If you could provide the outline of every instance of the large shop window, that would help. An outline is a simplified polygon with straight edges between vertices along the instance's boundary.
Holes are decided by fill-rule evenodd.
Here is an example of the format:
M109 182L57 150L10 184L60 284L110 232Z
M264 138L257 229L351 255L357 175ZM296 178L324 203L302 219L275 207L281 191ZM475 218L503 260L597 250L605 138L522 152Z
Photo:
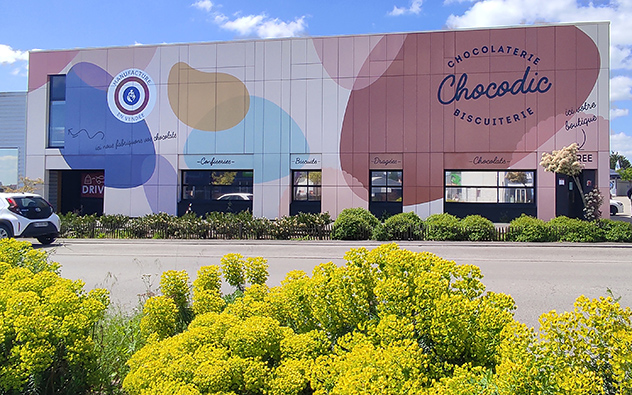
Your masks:
M396 214L402 212L403 186L402 170L372 170L370 173L371 183L370 187L371 197L369 208L371 212L379 218L382 217Z
M63 148L64 146L65 125L66 111L66 75L51 75L49 78L49 118L48 141L48 148Z
M461 217L473 214L478 214L498 222L508 221L522 214L535 215L535 170L507 171L477 171L451 170L445 172L445 201L446 211Z
M299 213L321 213L321 196L322 174L322 170L294 170L292 176L292 202L290 206L290 214L295 215Z
M182 198L178 211L180 215L188 211L192 211L199 215L203 215L208 212L236 212L252 210L253 190L253 170L218 171L189 170L183 171Z

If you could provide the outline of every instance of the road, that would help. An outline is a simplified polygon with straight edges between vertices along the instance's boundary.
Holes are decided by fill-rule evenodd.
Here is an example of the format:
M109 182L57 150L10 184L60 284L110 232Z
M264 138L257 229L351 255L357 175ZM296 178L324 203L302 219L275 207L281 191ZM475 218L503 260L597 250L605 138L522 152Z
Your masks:
M400 242L400 247L415 251L428 251L461 264L474 264L481 268L488 291L501 292L512 295L518 306L515 316L519 321L538 328L538 316L555 308L558 312L571 310L575 299L582 294L592 298L606 295L609 289L614 296L621 297L620 304L632 307L632 244L618 244L441 242ZM87 289L102 287L109 289L114 304L128 310L138 306L139 295L158 289L161 272L168 270L186 270L193 281L199 267L219 263L221 257L228 253L239 253L245 256L262 256L268 260L270 276L267 285L278 286L288 271L299 269L311 273L312 268L320 263L332 261L337 264L344 264L343 254L351 248L362 247L373 248L380 243L365 241L352 242L276 241L229 241L211 240L197 241L175 240L79 240L63 239L50 246L38 246L50 254L51 259L62 264L62 275L67 278L84 280ZM231 292L231 287L225 284L222 291Z

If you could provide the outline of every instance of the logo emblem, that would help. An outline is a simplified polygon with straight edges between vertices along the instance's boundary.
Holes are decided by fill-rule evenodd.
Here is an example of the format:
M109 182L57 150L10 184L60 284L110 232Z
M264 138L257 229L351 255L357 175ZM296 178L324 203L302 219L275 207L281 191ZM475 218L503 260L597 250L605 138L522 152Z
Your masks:
M107 96L109 109L116 118L126 123L136 123L146 118L152 110L155 103L156 93L155 85L151 77L145 71L138 69L127 69L115 76L109 86Z

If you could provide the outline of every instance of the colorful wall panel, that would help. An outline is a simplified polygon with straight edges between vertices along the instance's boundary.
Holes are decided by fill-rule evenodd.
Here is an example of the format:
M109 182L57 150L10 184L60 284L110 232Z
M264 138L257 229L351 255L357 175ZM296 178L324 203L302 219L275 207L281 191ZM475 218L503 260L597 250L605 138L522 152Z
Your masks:
M297 155L317 155L321 160L323 190L322 209L335 216L346 207L368 207L370 169L379 168L380 158L398 156L404 176L403 208L424 216L443 211L445 169L537 169L538 213L543 219L556 215L547 201L555 187L553 176L540 171L538 161L541 153L576 142L595 160L586 166L597 169L599 188L607 194L609 47L609 28L607 22L562 25L436 32L229 42L34 52L30 55L27 148L27 171L31 177L45 177L45 170L105 170L105 212L137 215L162 211L175 214L180 192L182 169L229 169L236 164L254 169L254 214L275 217L287 214L291 198L291 158ZM66 74L66 129L63 148L47 148L48 75Z

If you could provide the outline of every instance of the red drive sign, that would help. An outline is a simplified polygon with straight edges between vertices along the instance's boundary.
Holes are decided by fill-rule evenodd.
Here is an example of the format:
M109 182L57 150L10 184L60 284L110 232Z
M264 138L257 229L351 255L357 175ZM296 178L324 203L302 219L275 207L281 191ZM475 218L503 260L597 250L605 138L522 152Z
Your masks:
M103 198L104 186L104 176L103 172L83 172L81 176L81 197L94 198Z

